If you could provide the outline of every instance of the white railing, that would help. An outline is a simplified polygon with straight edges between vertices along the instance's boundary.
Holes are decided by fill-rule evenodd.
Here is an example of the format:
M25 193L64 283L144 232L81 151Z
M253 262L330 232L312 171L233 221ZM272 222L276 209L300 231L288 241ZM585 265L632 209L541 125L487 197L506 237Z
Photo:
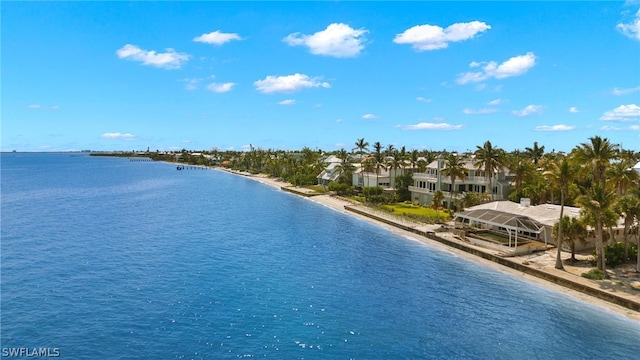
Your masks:
M432 191L426 188L422 188L414 186L409 186L408 189L411 192L427 194L432 194L436 191ZM453 198L462 198L466 192L456 192L454 193L453 194ZM505 198L503 195L499 194L494 194L493 196L493 200L504 200ZM450 192L441 190L446 199L449 199L450 196Z

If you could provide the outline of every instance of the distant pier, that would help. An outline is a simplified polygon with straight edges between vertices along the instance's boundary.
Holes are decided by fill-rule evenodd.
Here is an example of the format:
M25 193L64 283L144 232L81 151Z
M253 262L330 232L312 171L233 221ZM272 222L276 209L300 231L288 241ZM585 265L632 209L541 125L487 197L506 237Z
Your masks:
M183 164L176 166L176 170L206 170L211 168L205 166L189 165L181 165Z

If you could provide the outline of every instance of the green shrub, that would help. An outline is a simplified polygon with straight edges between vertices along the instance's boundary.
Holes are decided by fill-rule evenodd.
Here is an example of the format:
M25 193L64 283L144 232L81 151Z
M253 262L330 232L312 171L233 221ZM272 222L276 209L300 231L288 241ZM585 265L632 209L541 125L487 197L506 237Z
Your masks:
M603 280L605 277L603 271L599 269L592 269L588 272L584 273L581 274L582 277L593 280Z
M606 265L612 268L625 262L626 260L624 257L624 244L620 242L613 244L605 246Z
M328 190L331 191L335 191L338 195L345 196L352 195L353 191L352 187L344 183L331 182L328 186Z
M605 251L606 263L607 267L613 268L619 265L624 263L628 260L632 260L636 259L637 253L637 246L634 242L629 244L629 253L628 251L629 258L627 259L624 258L624 243L618 241L617 243L605 246ZM594 255L591 261L591 263L595 265L596 261L595 252L595 248L592 253Z
M380 203L384 201L383 194L383 188L379 186L375 186L377 187L367 187L363 188L363 193L368 202L375 203Z
M632 260L637 259L638 248L636 243L630 243L629 246L629 260Z

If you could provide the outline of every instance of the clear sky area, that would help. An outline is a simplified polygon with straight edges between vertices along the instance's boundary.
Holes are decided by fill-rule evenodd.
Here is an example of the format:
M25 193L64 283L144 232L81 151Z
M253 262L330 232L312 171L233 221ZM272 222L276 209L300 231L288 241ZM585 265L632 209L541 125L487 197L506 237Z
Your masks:
M552 2L338 2L1 2L1 151L150 150L241 150L254 148L295 150L306 147L328 151L353 148L357 138L414 149L465 151L487 141L508 151L530 147L535 140L547 150L568 151L596 134L632 150L640 151L640 1Z

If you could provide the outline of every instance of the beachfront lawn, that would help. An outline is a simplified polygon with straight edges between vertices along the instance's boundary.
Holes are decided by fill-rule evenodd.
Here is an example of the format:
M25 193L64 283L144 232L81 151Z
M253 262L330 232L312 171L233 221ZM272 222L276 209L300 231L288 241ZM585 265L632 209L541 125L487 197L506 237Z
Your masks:
M317 193L326 193L326 191L327 191L325 187L321 185L304 185L303 188L305 188L313 190Z
M396 203L392 204L387 204L379 206L384 210L397 215L405 216L419 220L430 222L446 222L450 220L450 216L447 212L442 210L438 211L434 209L418 205L405 203Z

